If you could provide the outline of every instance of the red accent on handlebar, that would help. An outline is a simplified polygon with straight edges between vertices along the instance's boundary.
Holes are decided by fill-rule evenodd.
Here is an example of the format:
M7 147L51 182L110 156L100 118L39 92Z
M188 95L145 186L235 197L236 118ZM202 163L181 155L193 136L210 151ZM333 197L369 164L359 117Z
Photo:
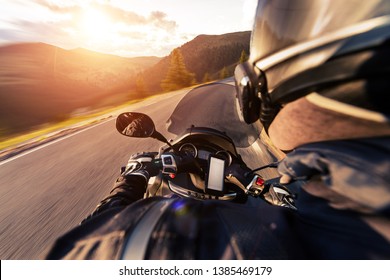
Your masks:
M262 178L258 177L256 181L256 185L260 186L264 185L264 180Z

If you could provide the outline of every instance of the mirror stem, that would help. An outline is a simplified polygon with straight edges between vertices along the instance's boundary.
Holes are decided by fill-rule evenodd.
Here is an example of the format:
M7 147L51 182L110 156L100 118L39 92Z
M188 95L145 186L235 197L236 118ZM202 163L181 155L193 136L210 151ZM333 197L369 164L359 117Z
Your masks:
M154 131L153 135L150 137L152 137L162 142L166 143L169 147L173 148L173 147L169 142L162 134L157 131Z

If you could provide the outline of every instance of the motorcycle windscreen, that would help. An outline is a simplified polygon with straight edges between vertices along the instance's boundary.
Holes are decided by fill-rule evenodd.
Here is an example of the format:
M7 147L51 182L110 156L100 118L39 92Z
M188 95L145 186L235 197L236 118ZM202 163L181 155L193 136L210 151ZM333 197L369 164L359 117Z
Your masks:
M171 133L178 135L182 134L185 130L189 128L193 125L197 127L209 127L225 133L230 137L238 148L246 148L253 144L258 138L260 133L254 125L249 125L239 118L240 110L237 102L235 86L231 84L216 83L200 86L188 92L178 104L167 122L167 130Z

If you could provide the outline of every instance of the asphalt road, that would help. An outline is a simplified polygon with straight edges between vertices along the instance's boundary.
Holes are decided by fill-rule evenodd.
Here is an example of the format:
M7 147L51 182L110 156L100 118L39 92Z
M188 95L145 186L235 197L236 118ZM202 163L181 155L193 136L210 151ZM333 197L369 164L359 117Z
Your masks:
M155 139L137 139L125 137L116 132L114 118L30 151L0 163L0 259L42 259L55 239L76 225L93 210L96 205L110 190L114 181L119 174L119 170L131 154L143 151L157 151L162 144ZM153 98L133 105L125 110L147 113L155 122L157 129L168 138L172 138L187 124L210 126L217 128L230 127L230 131L239 142L239 151L250 167L256 167L270 162L274 159L255 137L258 132L255 128L242 123L239 119L235 105L234 90L232 86L213 85L200 88L187 94L188 90L179 91ZM275 173L264 173L265 177L272 177ZM167 132L167 120L169 125Z

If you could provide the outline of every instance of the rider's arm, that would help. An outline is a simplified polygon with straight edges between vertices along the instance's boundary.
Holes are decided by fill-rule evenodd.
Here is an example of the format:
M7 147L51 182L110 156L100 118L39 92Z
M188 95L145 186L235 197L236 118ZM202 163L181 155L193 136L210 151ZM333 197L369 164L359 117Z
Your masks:
M82 221L82 223L94 216L95 216L109 209L117 208L118 209L123 208L138 200L143 198L146 188L150 176L155 176L158 169L151 163L156 155L155 153L143 153L131 156L125 170L117 179L109 195L102 200L88 217Z
M380 213L388 216L390 207L389 168L388 160L389 154L389 138L379 138L331 141L314 143L303 145L287 155L285 159L279 164L278 170L282 177L282 183L288 183L294 180L303 180L306 182L302 188L308 193L314 196L320 197L328 201L331 206L338 209L347 209L367 213Z

